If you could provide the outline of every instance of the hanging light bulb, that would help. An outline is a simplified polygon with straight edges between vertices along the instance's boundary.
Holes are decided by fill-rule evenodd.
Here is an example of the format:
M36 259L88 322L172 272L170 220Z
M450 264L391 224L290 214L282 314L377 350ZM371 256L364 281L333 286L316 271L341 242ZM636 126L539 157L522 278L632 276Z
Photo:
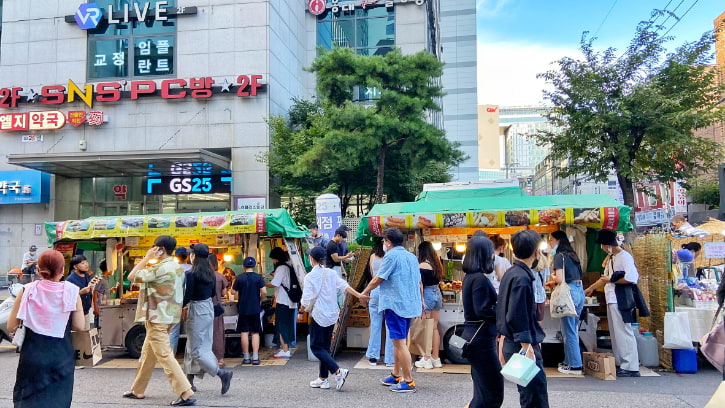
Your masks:
M223 258L224 262L228 263L232 261L233 261L234 257L232 254L226 253L223 256Z
M437 251L441 250L442 246L442 243L438 241L433 241L432 244L433 249Z
M466 248L466 243L462 242L460 242L455 244L455 250L460 253L461 253L465 252Z

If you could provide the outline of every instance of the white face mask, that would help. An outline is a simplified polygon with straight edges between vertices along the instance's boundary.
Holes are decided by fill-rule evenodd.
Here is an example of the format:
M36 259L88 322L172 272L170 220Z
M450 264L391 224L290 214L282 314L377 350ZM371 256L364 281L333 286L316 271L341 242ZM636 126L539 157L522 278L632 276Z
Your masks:
M387 253L389 249L388 245L385 243L383 243L383 249L385 253Z

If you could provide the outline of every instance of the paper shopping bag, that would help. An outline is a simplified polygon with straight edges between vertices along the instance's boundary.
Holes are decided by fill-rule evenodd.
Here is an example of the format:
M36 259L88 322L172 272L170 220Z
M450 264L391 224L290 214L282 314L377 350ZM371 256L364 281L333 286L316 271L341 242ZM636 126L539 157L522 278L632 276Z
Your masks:
M97 329L94 328L89 331L71 332L73 345L75 350L76 366L92 367L102 360L102 356L100 340Z
M704 408L716 408L725 407L725 381L722 381L709 401Z
M501 373L504 378L514 383L523 387L526 387L533 378L537 375L540 370L535 361L519 353L514 353L501 370Z
M407 341L410 354L423 356L431 353L433 332L434 328L434 319L426 318L419 317L414 319L411 324Z
M588 352L583 352L583 358L584 374L592 376L601 380L616 380L616 370L615 359L613 355L604 353Z

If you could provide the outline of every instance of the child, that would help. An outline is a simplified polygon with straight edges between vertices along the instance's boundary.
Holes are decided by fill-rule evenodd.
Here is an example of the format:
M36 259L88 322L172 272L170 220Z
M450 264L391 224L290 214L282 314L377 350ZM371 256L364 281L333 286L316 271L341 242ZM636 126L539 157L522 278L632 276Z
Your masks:
M241 333L241 339L243 354L244 355L243 364L248 364L259 365L260 363L258 352L260 343L260 334L262 330L261 318L260 314L262 310L260 305L260 301L267 296L264 278L253 270L257 264L255 258L251 257L247 257L243 262L244 272L236 277L232 289L232 293L237 297L238 319L237 332ZM249 334L252 333L252 352L251 357L249 351Z

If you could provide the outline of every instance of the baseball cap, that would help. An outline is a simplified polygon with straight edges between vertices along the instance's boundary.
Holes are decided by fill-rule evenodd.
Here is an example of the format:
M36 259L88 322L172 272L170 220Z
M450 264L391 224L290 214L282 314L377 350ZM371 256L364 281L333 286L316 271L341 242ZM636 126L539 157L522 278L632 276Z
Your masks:
M347 238L347 234L345 230L340 228L335 231L335 235L339 235L343 238Z
M317 246L307 250L307 254L309 254L315 260L320 262L324 260L326 256L326 250L320 247L317 247Z
M188 251L186 247L180 247L176 249L175 254L177 256L186 256L188 255Z
M37 250L37 246L35 245L31 245L29 249L32 253L32 251L36 251Z
M254 257L246 257L243 262L243 266L246 268L251 268L256 266L257 265L256 260Z

